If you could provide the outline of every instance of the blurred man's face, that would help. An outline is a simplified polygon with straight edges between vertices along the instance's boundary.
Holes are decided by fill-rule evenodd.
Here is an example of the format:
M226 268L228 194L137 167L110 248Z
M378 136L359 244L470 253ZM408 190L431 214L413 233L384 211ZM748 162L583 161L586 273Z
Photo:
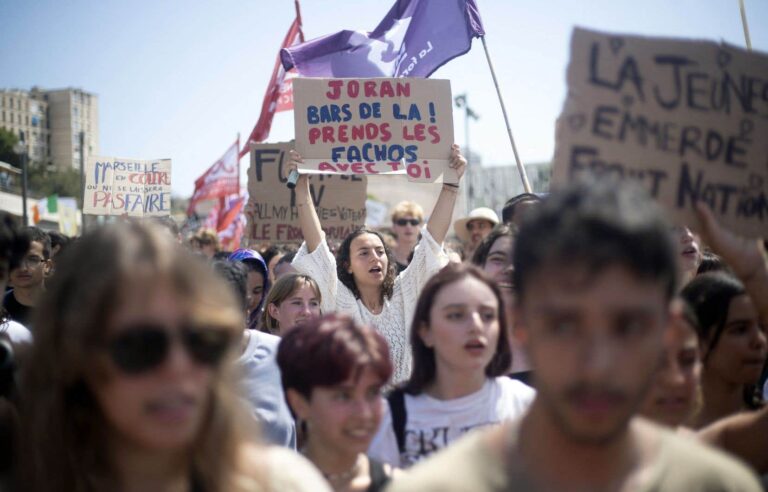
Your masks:
M534 274L517 306L516 316L517 328L522 330L532 364L535 368L538 394L534 407L543 412L562 434L575 441L596 445L607 443L622 435L650 386L664 354L663 337L668 315L668 303L662 283L641 279L623 266L610 266L594 274L581 268L553 264Z

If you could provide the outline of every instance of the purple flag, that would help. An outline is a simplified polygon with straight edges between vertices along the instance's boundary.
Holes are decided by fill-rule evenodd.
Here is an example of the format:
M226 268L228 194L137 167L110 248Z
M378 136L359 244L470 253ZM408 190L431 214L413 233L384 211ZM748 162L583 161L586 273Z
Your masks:
M427 77L446 62L469 51L473 37L484 36L484 31L475 0L398 0L372 33L346 30L318 38L281 50L281 59L286 71L294 66L301 76L318 77Z

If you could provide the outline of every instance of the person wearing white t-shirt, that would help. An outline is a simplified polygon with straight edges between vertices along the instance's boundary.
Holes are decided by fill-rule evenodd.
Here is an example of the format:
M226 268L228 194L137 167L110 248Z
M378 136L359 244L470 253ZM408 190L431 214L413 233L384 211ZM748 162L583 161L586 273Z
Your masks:
M16 345L32 343L32 336L30 331L22 324L9 319L0 321L0 335L6 336L10 342Z
M411 341L414 355L412 376L404 386L393 391L388 398L389 404L381 425L369 449L369 455L381 461L403 468L408 467L447 446L471 430L497 424L521 416L533 400L536 391L520 382L504 377L511 364L511 354L500 291L496 284L475 267L464 264L450 264L433 277L425 286L418 301L411 331Z
M338 258L334 258L329 249L310 193L307 175L301 173L295 189L298 214L304 241L292 263L298 272L309 275L315 279L320 287L322 298L322 311L326 313L337 312L349 315L358 323L372 326L380 332L388 342L394 367L393 384L407 380L411 371L411 358L408 343L408 327L413 315L413 308L422 286L448 261L441 245L448 231L459 188L458 183L443 183L441 192L436 203L408 268L398 275L395 257L378 232L367 229L358 229L346 237L339 249ZM460 181L466 166L466 159L461 155L458 145L453 144L449 165ZM288 172L298 171L303 158L292 150Z

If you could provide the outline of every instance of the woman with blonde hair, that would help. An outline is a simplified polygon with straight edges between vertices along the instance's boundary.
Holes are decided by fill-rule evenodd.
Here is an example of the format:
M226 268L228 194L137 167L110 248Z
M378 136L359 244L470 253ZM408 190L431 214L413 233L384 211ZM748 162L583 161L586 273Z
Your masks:
M213 258L216 253L220 251L221 247L218 236L213 229L206 228L202 228L195 233L190 240L190 244L193 250L201 254L209 260Z
M271 289L266 299L262 322L263 331L283 337L289 330L313 318L321 316L321 304L322 300L320 290L316 281L310 275L291 273L280 278Z
M254 445L230 378L234 348L245 319L232 293L207 265L173 245L169 237L153 227L129 222L96 230L66 251L39 310L33 347L22 368L20 448L17 481L24 491L170 490L219 491L325 489L318 474L289 451Z
M424 212L422 207L417 203L410 201L402 201L395 206L391 214L392 224L392 230L396 238L396 246L391 249L396 261L396 265L399 273L405 270L410 262L414 250L420 238L420 234L419 229L424 220Z

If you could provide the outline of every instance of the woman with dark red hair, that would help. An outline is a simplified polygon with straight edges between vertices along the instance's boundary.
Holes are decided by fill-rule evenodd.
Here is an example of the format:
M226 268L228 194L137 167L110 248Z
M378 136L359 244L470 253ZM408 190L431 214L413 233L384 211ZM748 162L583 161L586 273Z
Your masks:
M372 328L356 324L350 316L330 315L296 327L285 335L280 344L277 359L287 400L303 432L304 442L301 451L322 473L334 490L369 491L382 490L389 480L392 470L387 466L368 458L365 453L381 422L382 406L381 390L391 376L393 369L386 340Z

